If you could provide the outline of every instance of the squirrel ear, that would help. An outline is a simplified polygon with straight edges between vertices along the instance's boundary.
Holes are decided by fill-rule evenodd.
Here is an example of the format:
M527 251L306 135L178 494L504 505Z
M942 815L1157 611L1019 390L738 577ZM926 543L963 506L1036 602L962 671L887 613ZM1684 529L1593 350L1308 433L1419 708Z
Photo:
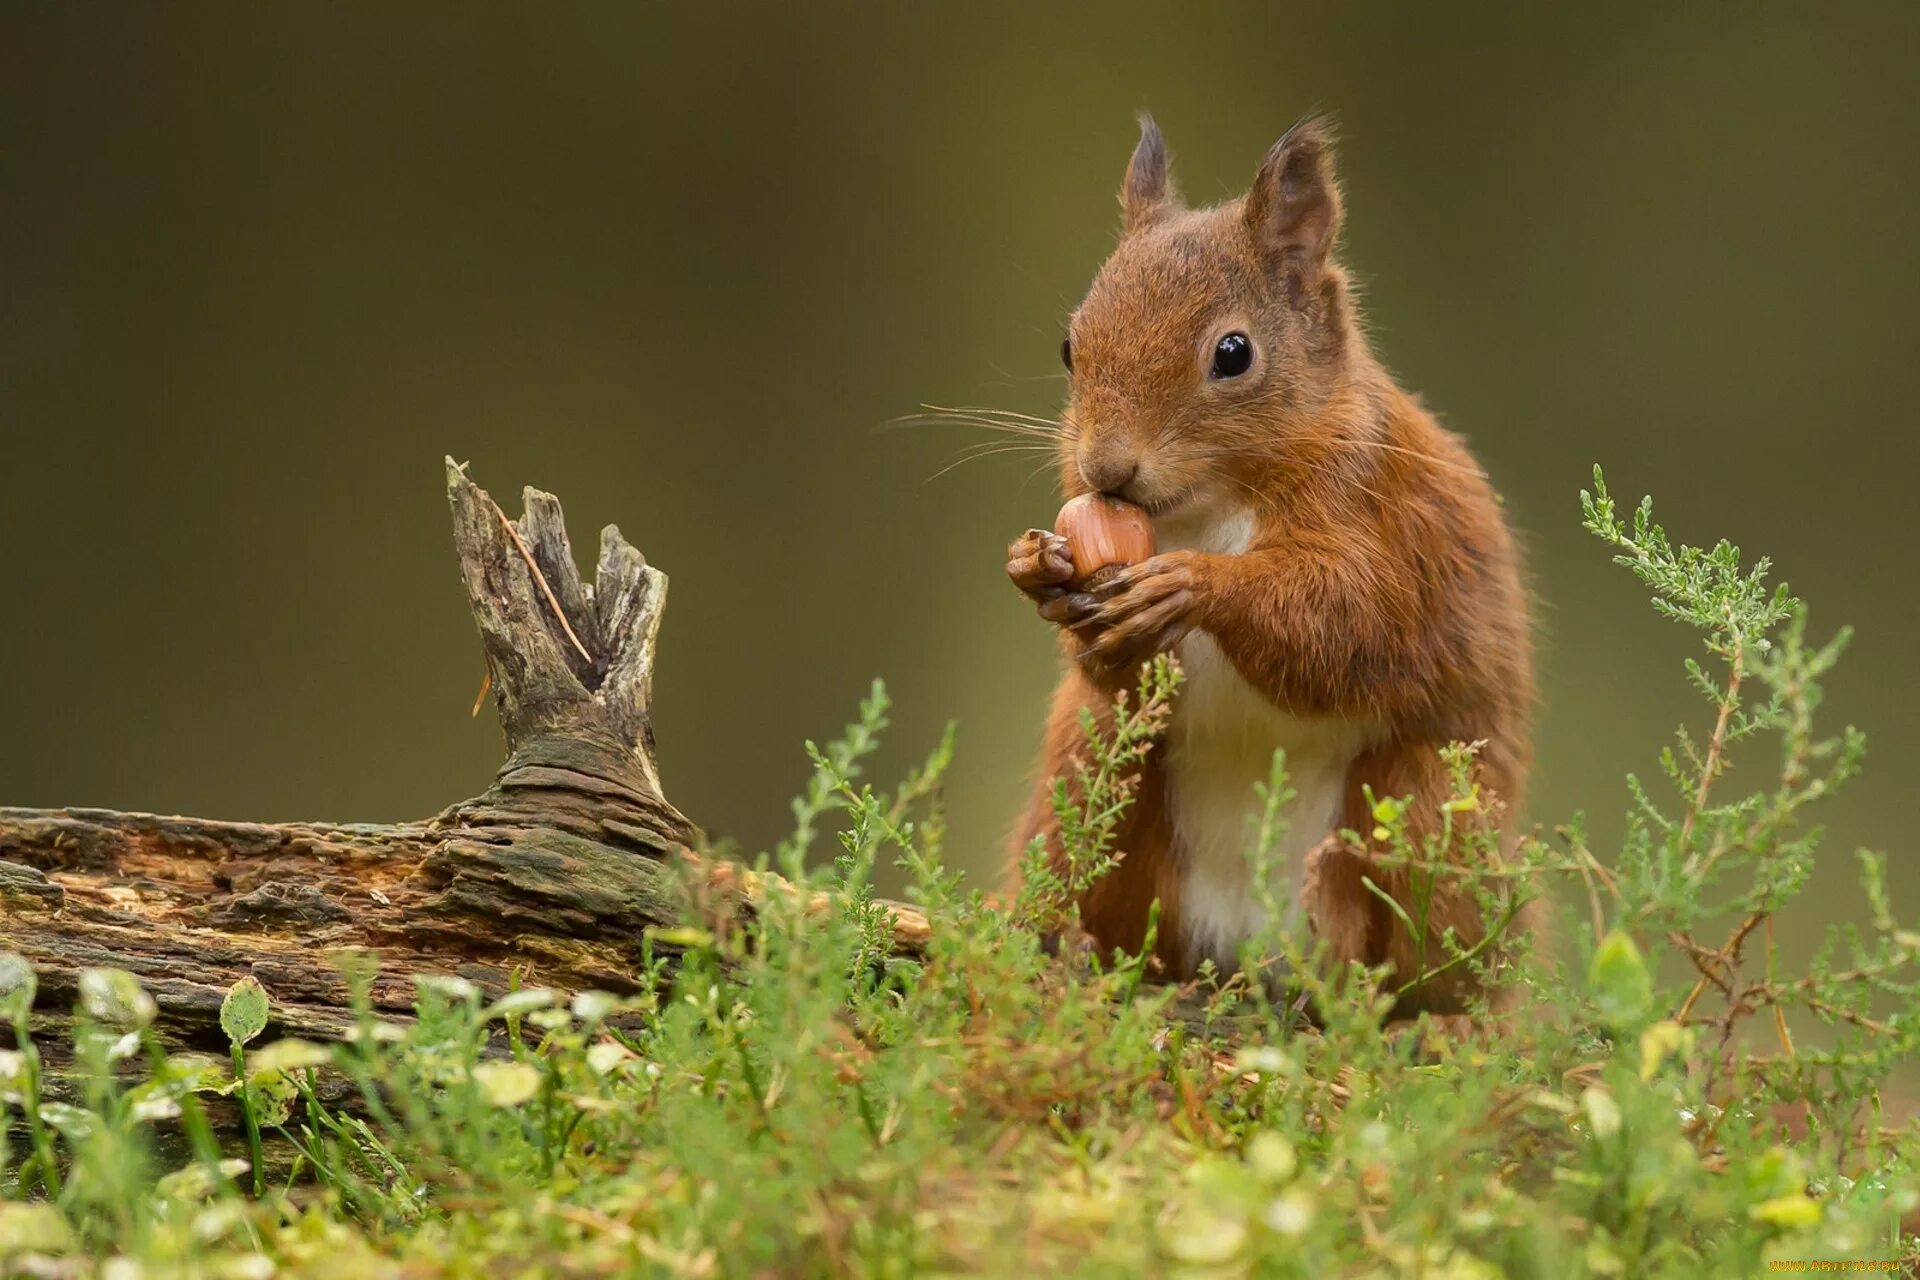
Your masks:
M1143 112L1139 117L1140 137L1129 163L1121 194L1125 231L1131 232L1159 220L1174 208L1176 198L1170 176L1170 167L1163 138L1151 116Z
M1309 278L1325 264L1341 222L1341 198L1334 170L1334 126L1326 116L1310 116L1295 124L1269 151L1244 202L1244 221L1258 243Z

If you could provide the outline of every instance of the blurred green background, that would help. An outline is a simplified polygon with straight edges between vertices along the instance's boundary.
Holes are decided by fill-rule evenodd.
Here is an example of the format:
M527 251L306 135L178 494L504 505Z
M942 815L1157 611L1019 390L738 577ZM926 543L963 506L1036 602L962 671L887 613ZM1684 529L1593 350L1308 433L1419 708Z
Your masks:
M1477 446L1532 553L1545 695L1533 816L1551 823L1582 807L1616 831L1627 769L1647 770L1680 717L1701 718L1679 670L1698 642L1645 607L1643 591L1578 528L1577 492L1598 460L1626 498L1651 490L1675 534L1764 550L1815 608L1816 631L1859 626L1829 710L1870 733L1869 774L1828 814L1835 855L1804 921L1858 911L1849 848L1887 848L1906 905L1920 904L1920 874L1900 830L1920 758L1914 498L1920 5L1874 6L1033 6L7 6L0 20L0 617L0 804L103 805L237 817L395 819L422 815L485 785L501 748L492 717L467 718L483 667L450 553L440 458L451 452L506 500L529 482L561 495L580 539L613 520L672 577L656 718L669 794L696 820L753 848L777 839L806 770L801 740L834 732L876 674L898 702L883 779L960 721L952 826L957 860L990 874L1020 796L1055 663L1048 633L1002 579L1006 539L1054 511L1052 479L1025 456L983 459L931 480L975 436L877 427L925 402L1054 411L1061 323L1110 246L1136 109L1158 114L1192 198L1237 192L1272 139L1307 108L1332 108L1344 124L1349 248L1386 361Z

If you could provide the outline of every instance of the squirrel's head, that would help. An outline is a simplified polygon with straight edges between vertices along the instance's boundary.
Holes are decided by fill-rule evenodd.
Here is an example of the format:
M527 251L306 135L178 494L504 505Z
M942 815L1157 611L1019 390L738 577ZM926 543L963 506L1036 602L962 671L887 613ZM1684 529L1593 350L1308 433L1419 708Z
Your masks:
M1314 451L1323 409L1342 386L1357 343L1344 273L1331 255L1342 218L1331 125L1320 117L1298 123L1270 149L1247 194L1212 208L1186 210L1174 190L1162 134L1145 116L1122 189L1123 236L1070 321L1062 355L1072 376L1065 463L1067 488L1112 492L1162 514L1193 501L1227 496L1228 487L1265 485L1292 450Z

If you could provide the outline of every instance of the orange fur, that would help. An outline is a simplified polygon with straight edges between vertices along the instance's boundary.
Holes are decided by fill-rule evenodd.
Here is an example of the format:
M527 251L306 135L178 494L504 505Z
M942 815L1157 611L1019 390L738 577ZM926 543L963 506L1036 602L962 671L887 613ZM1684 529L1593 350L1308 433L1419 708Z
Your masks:
M1218 756L1237 768L1240 734L1253 754L1274 734L1344 771L1344 788L1295 872L1302 910L1336 957L1414 969L1419 944L1361 882L1367 876L1406 905L1412 887L1327 835L1339 826L1371 831L1360 792L1411 797L1415 834L1436 830L1448 781L1436 751L1450 742L1480 743L1475 778L1509 816L1523 803L1533 699L1531 632L1516 549L1493 490L1463 444L1392 380L1372 354L1359 324L1346 274L1332 255L1342 210L1328 126L1316 119L1297 126L1271 151L1248 195L1211 209L1183 210L1171 190L1163 148L1149 120L1123 190L1126 232L1071 321L1072 392L1062 431L1062 483L1069 496L1098 487L1145 506L1164 529L1198 529L1197 544L1169 549L1092 590L1075 589L1054 536L1032 530L1010 548L1008 572L1061 630L1070 667L1054 699L1040 764L1041 779L1070 772L1083 706L1101 711L1147 657L1166 648L1232 668L1214 673L1177 739L1187 758L1156 748L1118 842L1124 861L1080 903L1083 923L1103 946L1138 947L1152 900L1162 900L1159 957L1174 976L1192 973L1205 930L1237 927L1218 890L1206 900L1194 878L1236 813L1198 813L1219 799L1203 785ZM1437 963L1440 930L1476 937L1479 909L1457 890L1433 899L1427 964ZM1250 335L1257 355L1244 376L1209 376L1215 343L1230 330ZM1470 983L1458 970L1413 997L1413 1007L1457 1008ZM1019 826L1019 844L1051 830L1043 786Z

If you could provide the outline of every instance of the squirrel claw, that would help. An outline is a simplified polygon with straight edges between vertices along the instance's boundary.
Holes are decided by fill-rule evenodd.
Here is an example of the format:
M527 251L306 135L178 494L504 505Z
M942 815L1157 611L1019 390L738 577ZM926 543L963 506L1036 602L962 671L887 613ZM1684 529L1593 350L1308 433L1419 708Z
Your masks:
M1067 623L1084 644L1078 656L1083 665L1110 675L1129 673L1153 656L1173 648L1192 628L1195 600L1190 571L1181 563L1156 563L1170 558L1159 557L1128 570L1090 597L1092 608L1075 605L1061 611L1078 619Z
M1073 572L1069 547L1065 539L1049 531L1038 529L1030 529L1010 543L1008 551L1007 572L1016 587L1031 598L1043 604L1064 595Z
M1051 599L1042 601L1039 608L1040 615L1046 621L1071 628L1084 624L1094 616L1101 606L1101 601L1095 596L1084 591L1063 593Z

